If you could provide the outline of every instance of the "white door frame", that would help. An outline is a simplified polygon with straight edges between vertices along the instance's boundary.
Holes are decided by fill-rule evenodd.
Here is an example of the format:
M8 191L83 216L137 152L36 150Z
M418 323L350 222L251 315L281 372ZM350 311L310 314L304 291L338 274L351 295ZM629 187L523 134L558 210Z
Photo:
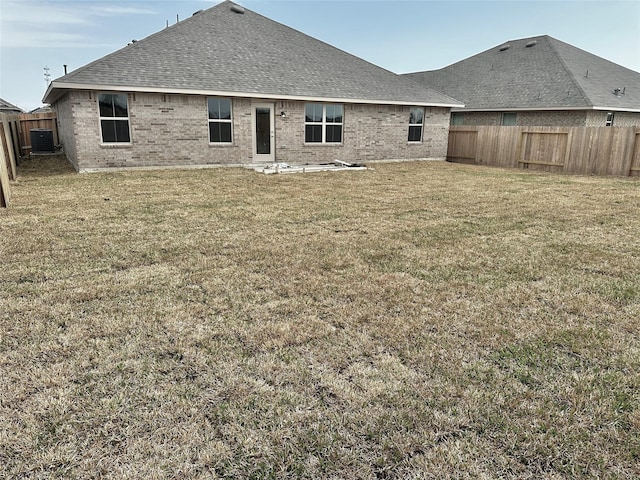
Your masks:
M265 163L275 163L275 158L275 103L257 102L252 102L252 150L254 162ZM258 145L257 140L257 134L256 111L259 108L268 108L270 112L270 151L267 155L266 153L258 154L257 149Z

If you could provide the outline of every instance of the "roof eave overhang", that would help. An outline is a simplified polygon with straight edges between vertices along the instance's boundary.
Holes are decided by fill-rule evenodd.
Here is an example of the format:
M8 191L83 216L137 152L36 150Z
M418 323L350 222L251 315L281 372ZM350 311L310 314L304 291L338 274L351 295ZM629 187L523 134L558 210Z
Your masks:
M556 107L531 107L515 108L511 107L495 108L476 108L472 107L468 108L462 108L452 107L452 113L462 112L466 113L481 112L516 112L539 111L582 111L586 110L603 111L628 112L633 113L640 113L640 108L636 108L611 106L577 106L565 107L560 106Z
M405 101L382 99L358 99L339 97L328 97L282 94L274 94L255 92L240 92L192 89L176 88L125 86L89 84L80 84L54 81L49 86L43 98L43 103L53 103L69 91L74 90L111 91L150 93L195 95L269 99L278 100L290 100L314 102L324 102L341 103L416 106L452 108L462 108L463 104L441 102Z
M49 97L51 96L54 88L54 83L56 82L50 82L48 86L42 99L42 103L51 103L51 101L48 101ZM58 99L61 95L58 95L54 100L54 101Z

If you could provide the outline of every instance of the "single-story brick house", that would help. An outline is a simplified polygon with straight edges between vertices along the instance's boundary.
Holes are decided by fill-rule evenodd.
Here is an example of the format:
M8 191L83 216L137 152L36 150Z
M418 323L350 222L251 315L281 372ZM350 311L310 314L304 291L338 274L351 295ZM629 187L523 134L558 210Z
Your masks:
M78 69L52 82L43 99L57 111L61 143L68 158L78 171L116 167L228 165L281 162L292 163L314 163L338 160L359 162L372 160L445 158L451 107L462 107L462 102L388 71L231 2L225 1Z
M409 73L405 76L460 100L466 105L452 109L452 125L578 126L627 126L640 125L640 73L631 70L546 35L510 41L438 70Z

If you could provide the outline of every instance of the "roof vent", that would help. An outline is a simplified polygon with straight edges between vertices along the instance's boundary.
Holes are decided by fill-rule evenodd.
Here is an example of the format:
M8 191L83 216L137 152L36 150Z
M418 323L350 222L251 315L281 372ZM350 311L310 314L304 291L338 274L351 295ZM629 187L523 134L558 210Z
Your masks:
M614 94L619 97L622 94L620 93L625 93L619 88L615 88L614 90Z
M506 45L502 45L499 49L499 51L505 51L510 48L510 44L504 44Z
M535 46L537 44L537 40L532 40L527 43L526 43L525 47L528 48Z
M197 11L192 14L192 16L194 16L202 12L204 10L202 9L201 9Z
M234 4L232 4L231 7L230 6L232 12L240 14L244 14L245 13L245 9L242 7L238 5Z

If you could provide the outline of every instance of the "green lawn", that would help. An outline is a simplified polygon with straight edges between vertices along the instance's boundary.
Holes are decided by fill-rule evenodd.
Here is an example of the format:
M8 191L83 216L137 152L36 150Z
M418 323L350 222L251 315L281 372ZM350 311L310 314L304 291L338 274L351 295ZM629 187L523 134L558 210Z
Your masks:
M194 479L199 478L419 478L640 479L640 183L632 179L566 176L431 162L376 164L368 171L265 176L245 169L171 170L76 174L60 158L25 160L20 167L10 209L0 210L0 478Z

